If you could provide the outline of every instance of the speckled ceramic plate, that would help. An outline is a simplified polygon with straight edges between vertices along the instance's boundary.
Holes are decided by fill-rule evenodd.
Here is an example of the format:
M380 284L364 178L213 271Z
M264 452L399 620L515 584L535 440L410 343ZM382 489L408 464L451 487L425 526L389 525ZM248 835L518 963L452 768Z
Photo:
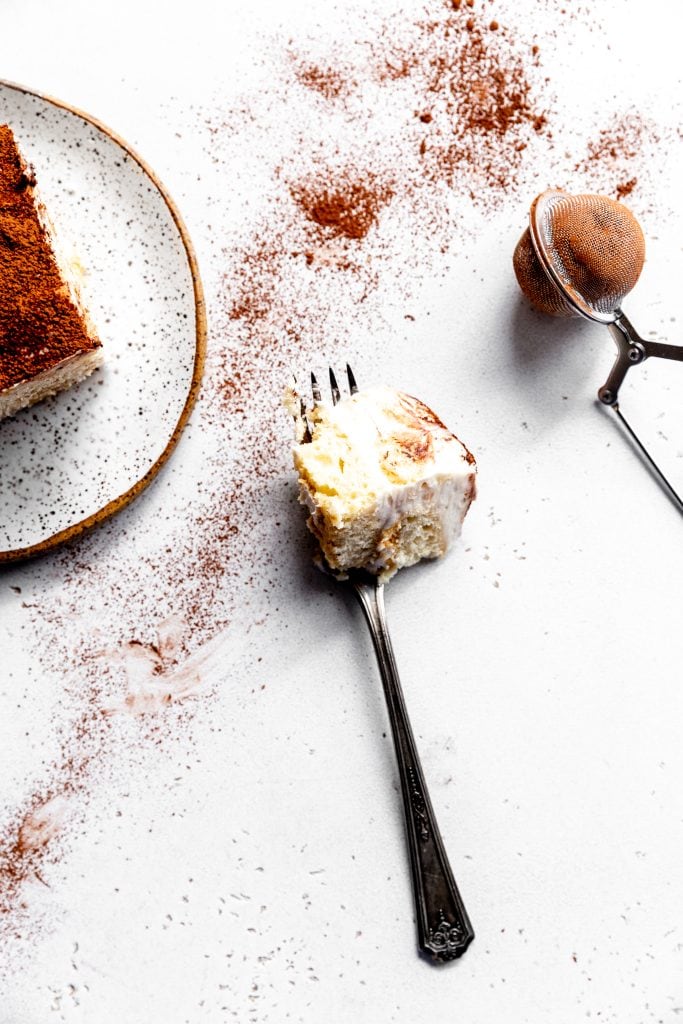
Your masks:
M0 82L0 123L10 124L27 159L34 164L42 196L68 251L73 248L87 271L82 293L103 342L105 363L94 375L73 388L0 422L0 562L35 555L80 533L118 511L146 487L172 452L195 400L203 365L205 320L201 286L193 250L177 209L155 175L124 141L89 116L55 100L10 83Z

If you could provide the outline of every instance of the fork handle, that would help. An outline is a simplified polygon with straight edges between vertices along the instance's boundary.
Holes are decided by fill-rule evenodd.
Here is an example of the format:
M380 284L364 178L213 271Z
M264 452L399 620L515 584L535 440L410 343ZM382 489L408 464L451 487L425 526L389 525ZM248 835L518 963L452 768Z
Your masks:
M462 956L475 935L452 873L431 803L406 708L386 620L382 583L353 580L353 586L370 629L384 688L400 776L414 894L419 950L437 963L444 963Z

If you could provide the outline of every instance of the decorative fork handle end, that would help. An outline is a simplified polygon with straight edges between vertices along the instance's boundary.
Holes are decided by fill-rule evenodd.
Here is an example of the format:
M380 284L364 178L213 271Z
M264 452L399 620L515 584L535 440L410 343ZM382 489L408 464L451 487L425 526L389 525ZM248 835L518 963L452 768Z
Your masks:
M405 773L408 781L410 817L406 814L408 842L417 919L419 949L423 955L435 963L446 963L462 956L474 938L474 932L452 872L420 769L409 764Z
M475 936L468 919L465 928L449 920L442 914L440 919L436 926L429 929L429 933L420 944L420 951L429 959L438 963L444 963L449 962L462 956Z

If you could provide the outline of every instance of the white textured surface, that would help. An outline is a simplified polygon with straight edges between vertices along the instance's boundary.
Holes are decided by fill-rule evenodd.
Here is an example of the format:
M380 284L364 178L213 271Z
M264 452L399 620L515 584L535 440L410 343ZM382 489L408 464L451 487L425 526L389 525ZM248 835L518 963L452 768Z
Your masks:
M120 745L76 820L61 861L25 891L32 937L3 940L1 1024L242 1022L447 1020L473 1024L572 1024L585 1019L633 1024L674 1023L683 1012L683 847L680 646L681 523L593 398L612 360L611 341L597 325L549 323L521 305L508 265L529 200L521 193L477 227L476 237L415 287L409 310L389 307L358 374L410 390L434 408L476 454L480 494L466 521L462 544L444 562L398 574L386 597L407 700L443 835L478 937L462 961L438 971L417 960L395 772L372 654L356 607L308 569L294 542L301 537L291 478L284 474L267 494L272 518L254 540L254 572L259 574L264 544L275 559L263 585L244 589L241 612L198 656L204 681L190 726L165 746L127 744L128 719L119 728ZM221 257L212 237L218 223L237 223L260 190L259 166L247 168L235 197L231 175L207 162L200 108L268 87L260 59L264 36L332 38L347 9L314 0L261 5L256 15L235 4L152 5L21 2L3 4L3 38L33 41L4 48L2 74L80 105L113 126L154 166L187 217L214 307ZM68 673L39 671L31 603L54 608L91 561L115 568L119 551L146 553L173 531L164 510L193 500L206 467L195 419L166 472L114 527L86 546L75 571L54 557L1 574L0 775L2 805L10 810L57 748L56 730L72 721ZM675 126L680 120L679 40L666 3L597 2L592 9L610 31L589 36L531 0L513 4L519 28L556 22L556 36L545 52L558 123L603 124L602 112L632 106ZM668 139L648 169L658 200L642 218L649 249L647 266L626 310L641 332L681 341L676 312L683 264L682 143ZM679 484L683 479L682 368L648 365L626 393L634 421L653 424L653 442ZM96 624L104 596L93 591L78 616ZM561 176L553 162L539 165L537 192Z

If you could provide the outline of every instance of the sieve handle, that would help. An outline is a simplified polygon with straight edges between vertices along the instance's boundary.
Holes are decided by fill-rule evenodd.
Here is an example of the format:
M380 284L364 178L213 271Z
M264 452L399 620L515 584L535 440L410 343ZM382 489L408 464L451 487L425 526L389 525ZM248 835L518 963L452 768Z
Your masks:
M656 357L679 361L683 361L683 346L647 341L643 342L646 357Z
M608 325L617 346L618 354L607 381L599 391L598 396L601 402L612 409L654 475L679 511L683 513L683 500L674 488L645 447L621 411L618 400L619 389L629 369L650 357L658 357L683 361L683 347L647 341L641 338L621 311L617 311L617 319Z
M612 409L634 443L637 449L642 456L645 462L670 498L678 511L683 513L683 500L671 484L645 447L621 411L618 404L614 403Z

